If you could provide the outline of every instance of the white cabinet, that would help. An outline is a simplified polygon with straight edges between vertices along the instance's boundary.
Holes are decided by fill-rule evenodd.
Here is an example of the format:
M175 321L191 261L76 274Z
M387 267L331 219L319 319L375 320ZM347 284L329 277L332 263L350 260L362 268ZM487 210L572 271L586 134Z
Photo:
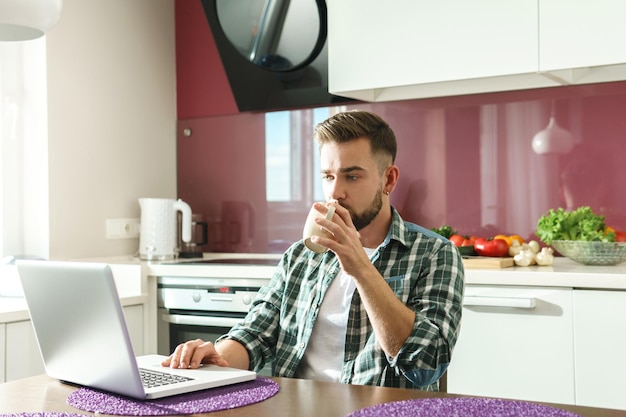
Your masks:
M620 64L626 63L626 49L620 45L626 37L626 25L622 24L626 3L621 0L600 0L594 3L566 0L510 1L490 0L431 2L408 0L327 0L328 10L329 92L366 101L384 101L513 90L626 79L626 72Z
M575 354L576 400L577 405L592 406L608 408L626 409L626 348L626 291L609 291L575 290L574 295L574 346Z
M45 371L32 325L30 320L14 322L6 323L6 380L9 381L44 373Z
M6 357L5 353L6 349L5 347L6 343L5 332L6 326L4 323L0 323L0 383L6 382L5 373L5 357Z
M626 25L624 25L624 16L626 12L626 3L622 0L598 0L591 3L584 1L560 0L540 0L539 5L541 43L539 57L541 70L547 71L571 68L577 68L607 65L622 64L626 62L626 48L622 45L626 36Z
M139 356L144 354L146 350L144 348L144 323L143 319L144 315L144 307L141 303L137 305L124 306L124 314L129 334L135 355Z
M574 350L572 346L573 333L572 290L568 288L546 288L483 286L467 286L465 295L460 334L447 375L448 392L453 393L549 402L574 404Z
M3 382L45 373L45 371L31 321L25 320L0 324L0 382ZM144 304L137 304L124 306L124 313L131 341L136 355L144 354Z
M407 85L420 96L439 95L437 91L461 87L450 84L438 85L437 83L524 73L536 73L538 69L538 23L536 3L527 1L507 2L492 0L429 2L417 2L413 0L394 0L382 2L377 0L328 0L329 90L336 93L349 91L366 99L379 100L381 94L386 95L385 100L401 99ZM494 89L498 80L491 80ZM538 77L545 84L550 83Z

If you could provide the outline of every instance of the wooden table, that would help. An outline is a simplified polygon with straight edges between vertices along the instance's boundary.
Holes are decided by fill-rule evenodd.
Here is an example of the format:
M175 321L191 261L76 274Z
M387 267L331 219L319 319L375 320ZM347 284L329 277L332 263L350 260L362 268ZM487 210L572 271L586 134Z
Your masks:
M317 417L342 416L365 407L381 403L412 399L436 397L459 397L455 395L391 388L349 385L284 378L273 378L280 386L280 391L273 397L262 402L244 407L207 414L216 417L242 417L246 416L265 417ZM0 413L65 412L80 414L91 414L66 405L66 397L77 388L62 383L45 375L32 377L0 384ZM566 405L552 405L560 408L572 411L584 417L626 417L626 411L612 410Z

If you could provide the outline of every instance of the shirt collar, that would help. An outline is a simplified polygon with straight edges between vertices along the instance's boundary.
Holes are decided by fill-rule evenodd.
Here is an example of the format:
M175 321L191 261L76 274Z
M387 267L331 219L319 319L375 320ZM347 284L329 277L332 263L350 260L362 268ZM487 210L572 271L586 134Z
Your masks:
M391 207L392 211L392 221L386 237L381 246L386 246L393 240L397 241L404 246L407 247L409 246L408 234L409 232L404 221L398 212L395 208Z

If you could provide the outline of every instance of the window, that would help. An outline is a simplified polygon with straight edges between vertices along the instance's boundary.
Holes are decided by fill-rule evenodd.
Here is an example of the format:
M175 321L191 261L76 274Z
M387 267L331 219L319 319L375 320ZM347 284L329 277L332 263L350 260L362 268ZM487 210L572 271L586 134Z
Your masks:
M301 203L308 206L315 200L324 200L320 175L319 154L317 146L312 139L315 126L333 114L343 110L343 107L323 107L319 108L291 111L270 112L266 114L266 189L267 201L273 203Z
M283 252L290 244L301 237L302 233L301 225L304 220L313 201L325 200L323 192L320 172L319 149L313 138L315 126L333 114L346 109L342 106L266 113L266 186L267 212L267 231L268 251L278 253Z
M47 257L49 250L48 238L47 137L46 55L45 50L45 37L23 42L0 42L0 230L2 234L0 249L2 256L25 254Z

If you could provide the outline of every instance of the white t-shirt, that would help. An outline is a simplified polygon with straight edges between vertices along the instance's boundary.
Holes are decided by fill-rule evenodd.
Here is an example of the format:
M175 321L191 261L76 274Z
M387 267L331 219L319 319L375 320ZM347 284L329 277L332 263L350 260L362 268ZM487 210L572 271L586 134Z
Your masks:
M308 346L296 373L296 377L300 378L339 382L344 355L347 324L351 300L355 289L355 282L342 271L333 281L328 288L321 305L317 320L314 326ZM370 257L375 249L366 248L366 252Z

